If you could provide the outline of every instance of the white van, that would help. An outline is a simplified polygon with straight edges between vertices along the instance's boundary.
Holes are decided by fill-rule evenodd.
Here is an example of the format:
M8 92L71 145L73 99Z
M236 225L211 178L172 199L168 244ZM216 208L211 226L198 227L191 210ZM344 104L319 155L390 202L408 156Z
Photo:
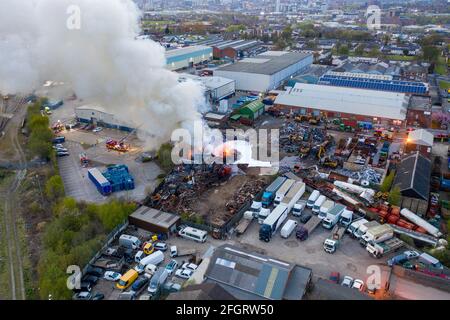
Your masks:
M140 274L140 273L144 272L146 266L149 264L157 265L163 261L164 261L164 253L161 251L156 251L141 260L138 265L136 265L134 269Z
M144 258L145 258L146 255L145 254L143 251L138 251L136 254L134 259L136 263L140 263L140 261Z
M148 293L152 295L153 295L157 292L161 285L165 282L169 275L166 269L165 268L161 268L157 270L157 271L153 276L150 281L150 283L148 287Z
M313 213L318 214L322 205L327 199L324 195L320 195L314 203L312 210Z
M190 227L186 227L179 231L179 236L183 237L184 238L193 240L199 242L204 242L206 241L207 233L206 231L197 229Z
M171 246L170 249L170 257L173 257L171 258L178 256L178 254L177 247L175 246Z
M148 264L145 268L145 276L149 277L149 278L155 274L158 269L158 267L156 265L152 264Z
M320 192L318 190L314 190L309 197L307 201L307 206L308 208L312 208L313 207L315 202L319 197L320 196Z

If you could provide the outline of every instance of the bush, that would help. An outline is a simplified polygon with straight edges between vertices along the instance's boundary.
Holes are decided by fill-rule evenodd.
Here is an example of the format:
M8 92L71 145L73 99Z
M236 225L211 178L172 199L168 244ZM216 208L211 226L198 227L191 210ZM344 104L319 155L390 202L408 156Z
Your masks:
M52 201L55 201L64 196L64 187L62 179L59 175L54 175L48 180L47 181L45 187L45 193L48 199Z
M172 169L174 164L173 164L171 152L172 152L172 145L168 143L162 145L161 146L157 153L158 162L160 166L164 171L168 172Z

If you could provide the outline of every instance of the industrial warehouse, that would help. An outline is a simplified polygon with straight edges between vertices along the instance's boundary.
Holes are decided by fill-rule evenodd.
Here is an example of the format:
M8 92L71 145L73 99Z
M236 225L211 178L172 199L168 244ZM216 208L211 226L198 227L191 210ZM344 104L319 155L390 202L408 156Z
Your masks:
M181 48L177 49L167 50L165 55L166 59L166 65L167 69L174 71L192 67L196 64L202 63L206 63L211 60L213 56L213 52L211 47L203 46L193 46L189 47Z
M224 66L214 70L214 75L225 77L236 81L236 89L246 91L265 92L279 87L281 83L311 65L313 61L313 56L309 53L286 52L280 51L268 51L250 58L246 58L236 63Z
M307 114L311 113L317 116L321 113L330 118L354 118L361 121L378 122L382 120L390 120L400 125L406 118L409 99L405 94L399 93L383 92L364 89L343 88L331 86L296 83L293 88L288 88L285 92L278 95L274 102L275 106L280 108L287 109L293 108L298 110L302 114Z

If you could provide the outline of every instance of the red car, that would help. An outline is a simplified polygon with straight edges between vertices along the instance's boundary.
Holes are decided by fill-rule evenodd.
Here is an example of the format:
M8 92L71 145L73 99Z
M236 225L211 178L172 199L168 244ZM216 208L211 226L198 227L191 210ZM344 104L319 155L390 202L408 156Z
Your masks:
M339 284L340 282L340 273L338 272L331 272L329 278L330 281L334 283Z

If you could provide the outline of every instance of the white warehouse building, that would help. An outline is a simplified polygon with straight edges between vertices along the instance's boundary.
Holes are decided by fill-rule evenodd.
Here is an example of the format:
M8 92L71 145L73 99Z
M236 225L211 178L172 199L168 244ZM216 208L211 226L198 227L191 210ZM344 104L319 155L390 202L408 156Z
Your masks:
M236 84L234 80L222 77L214 76L202 77L194 75L188 74L180 74L179 81L185 81L185 79L191 79L200 83L203 87L205 91L205 97L213 102L217 102L234 94L235 94Z
M273 51L268 51L251 58L246 58L234 64L226 65L215 70L214 75L236 80L236 90L263 92L278 88L284 81L295 75L310 66L313 61L313 56L311 53L297 52Z
M165 54L166 60L166 68L172 71L179 70L186 68L192 67L197 64L202 63L206 63L213 59L213 51L212 47L204 46L191 46L187 47L177 49L166 50Z
M117 129L125 131L131 131L135 129L129 124L127 124L122 121L117 120L115 116L101 107L92 105L84 105L86 106L75 107L75 114L78 121L84 123L92 123L92 124L104 127Z

